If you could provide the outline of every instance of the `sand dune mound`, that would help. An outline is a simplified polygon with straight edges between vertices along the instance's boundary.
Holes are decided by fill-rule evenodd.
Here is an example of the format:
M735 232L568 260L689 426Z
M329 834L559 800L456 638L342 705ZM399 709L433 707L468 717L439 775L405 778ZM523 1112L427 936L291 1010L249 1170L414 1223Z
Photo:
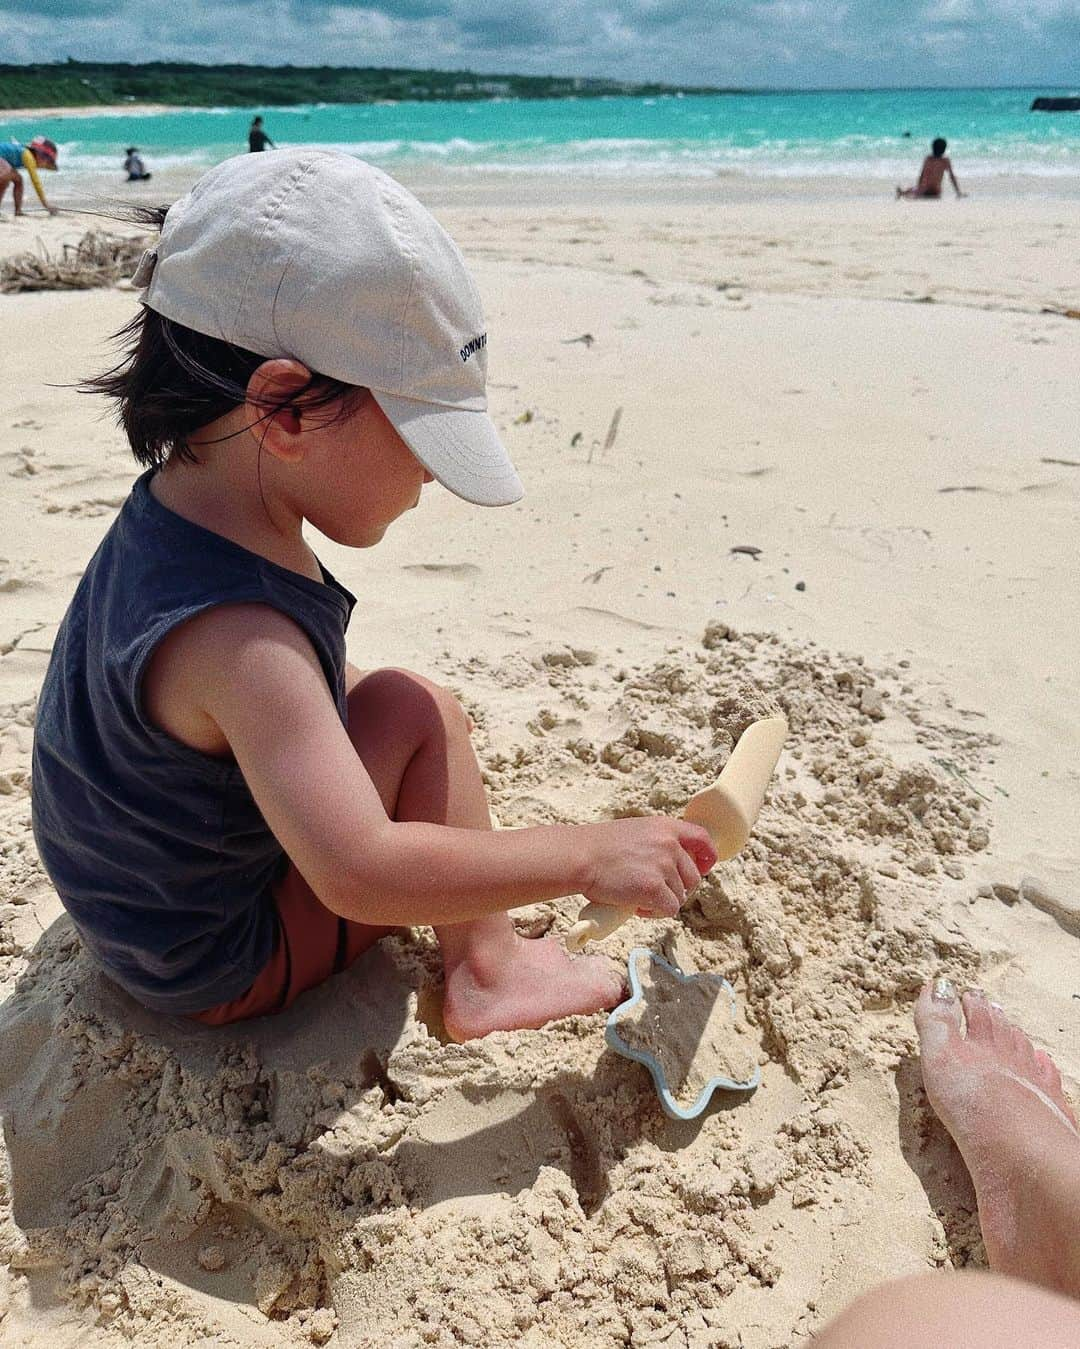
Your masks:
M67 918L58 917L29 950L10 942L2 956L11 993L0 1013L0 1103L6 1148L1 1237L11 1272L5 1294L12 1327L47 1301L71 1312L71 1343L90 1317L98 1342L390 1345L731 1345L764 1289L789 1342L819 1322L814 1295L842 1252L858 1250L857 1224L873 1183L882 1202L913 1209L900 1155L874 1163L868 1122L897 1111L896 1088L914 1046L908 1003L927 974L971 972L977 958L941 917L987 837L982 798L969 784L984 747L980 737L931 724L900 669L872 672L860 660L714 626L699 646L673 648L651 666L623 667L607 652L523 648L507 660L445 667L446 682L465 679L492 802L504 826L675 809L716 776L745 724L779 705L792 735L752 844L702 883L678 923L629 922L603 948L620 961L635 943L651 944L687 970L715 970L732 981L764 1078L752 1099L718 1103L690 1125L663 1116L645 1070L606 1049L599 1015L456 1047L442 1042L437 955L429 930L392 940L279 1018L216 1031L144 1012L92 969ZM520 912L521 930L563 932L578 906L565 901ZM926 1206L904 1219L927 1255L942 1258Z

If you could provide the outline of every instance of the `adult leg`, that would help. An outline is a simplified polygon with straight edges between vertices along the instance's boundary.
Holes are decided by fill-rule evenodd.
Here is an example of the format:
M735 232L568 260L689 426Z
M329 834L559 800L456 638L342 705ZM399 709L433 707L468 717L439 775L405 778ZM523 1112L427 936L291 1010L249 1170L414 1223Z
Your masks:
M348 692L349 735L391 819L421 820L463 828L490 829L492 825L481 774L469 737L470 723L459 703L447 690L407 670L385 669L359 676ZM442 950L446 980L443 1018L450 1034L461 1041L501 1029L537 1027L559 1017L613 1007L622 993L622 981L604 957L569 958L560 944L551 939L525 940L516 935L507 913L496 913L474 921L435 928ZM350 923L350 950L364 949L389 929ZM292 866L280 885L307 889L305 881Z
M1080 1343L1080 1303L1015 1279L988 1273L943 1273L919 1275L882 1285L859 1299L809 1342L813 1349L1075 1349Z
M959 1147L975 1187L980 1225L993 1275L929 1275L876 1289L848 1309L815 1340L815 1346L875 1349L917 1349L950 1345L983 1349L999 1346L1059 1349L1080 1344L1080 1252L1076 1239L1076 1215L1080 1208L1080 1136L1056 1066L977 989L958 998L950 980L938 980L923 989L915 1009L924 1083L930 1103Z
M980 1225L990 1265L997 1272L1020 1278L1080 1299L1080 1246L1076 1239L1076 1218L1080 1210L1080 1136L1056 1066L980 990L967 991L960 1000L947 979L924 989L915 1008L924 1082L929 1101L958 1146L976 1189Z

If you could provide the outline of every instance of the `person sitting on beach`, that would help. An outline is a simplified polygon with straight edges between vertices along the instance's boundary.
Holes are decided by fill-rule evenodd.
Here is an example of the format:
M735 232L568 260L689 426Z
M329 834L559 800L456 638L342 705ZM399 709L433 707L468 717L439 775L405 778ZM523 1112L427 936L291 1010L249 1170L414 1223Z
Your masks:
M963 196L954 173L950 160L945 154L948 142L943 138L937 138L932 142L931 153L924 160L917 185L908 189L896 188L896 198L916 199L914 198L940 199L944 177L947 173L958 197Z
M559 940L517 936L507 910L574 894L646 915L672 917L717 856L703 827L661 816L494 831L465 710L446 688L405 668L357 669L346 661L345 632L355 601L304 542L305 521L342 546L372 548L435 480L464 500L489 507L517 502L524 489L485 409L487 338L478 295L455 244L413 196L381 171L343 152L307 149L224 160L162 216L160 238L134 276L144 307L121 334L130 343L124 362L84 386L113 398L137 461L147 466L86 570L57 635L38 704L33 755L33 826L40 856L92 959L145 1007L215 1025L280 1011L397 928L430 923L443 949L445 1027L457 1041L615 1006L624 982L603 957L570 957Z
M263 128L263 117L255 116L251 124L248 135L249 152L263 152L267 145L277 148Z
M813 1338L813 1349L935 1349L948 1345L985 1349L1073 1349L1080 1344L1080 1245L1076 1238L1076 1215L1080 1208L1080 1133L1055 1064L978 989L958 995L950 980L940 978L923 988L915 1007L923 1080L929 1102L959 1149L975 1188L980 1228L991 1272L922 1273L881 1286L863 1296Z
M56 215L59 210L48 202L38 173L39 168L56 172L58 151L54 142L42 136L36 136L27 146L17 141L0 142L0 203L9 184L13 186L14 214L19 217L24 214L22 207L24 187L20 169L25 169L29 174L36 193L42 205L50 215Z
M127 148L123 166L127 174L127 182L151 180L152 174L146 171L144 163L136 147L132 146Z

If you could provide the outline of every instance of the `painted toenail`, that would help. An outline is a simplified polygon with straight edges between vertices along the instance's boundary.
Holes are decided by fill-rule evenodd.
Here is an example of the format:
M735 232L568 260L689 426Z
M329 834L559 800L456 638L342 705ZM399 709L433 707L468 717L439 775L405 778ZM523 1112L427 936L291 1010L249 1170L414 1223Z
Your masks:
M951 980L942 976L934 980L932 991L932 996L935 1001L946 1002L956 1001L956 989Z

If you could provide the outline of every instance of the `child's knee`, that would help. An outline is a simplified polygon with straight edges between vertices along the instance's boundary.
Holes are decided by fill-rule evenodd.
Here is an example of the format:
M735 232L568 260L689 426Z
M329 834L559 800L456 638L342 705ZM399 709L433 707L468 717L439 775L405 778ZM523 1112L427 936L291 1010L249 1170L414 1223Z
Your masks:
M468 735L473 728L473 721L450 690L421 675L403 668L387 667L372 672L357 684L349 695L350 708L355 700L362 704L365 716L382 715L414 725L420 724L431 730L454 731Z

